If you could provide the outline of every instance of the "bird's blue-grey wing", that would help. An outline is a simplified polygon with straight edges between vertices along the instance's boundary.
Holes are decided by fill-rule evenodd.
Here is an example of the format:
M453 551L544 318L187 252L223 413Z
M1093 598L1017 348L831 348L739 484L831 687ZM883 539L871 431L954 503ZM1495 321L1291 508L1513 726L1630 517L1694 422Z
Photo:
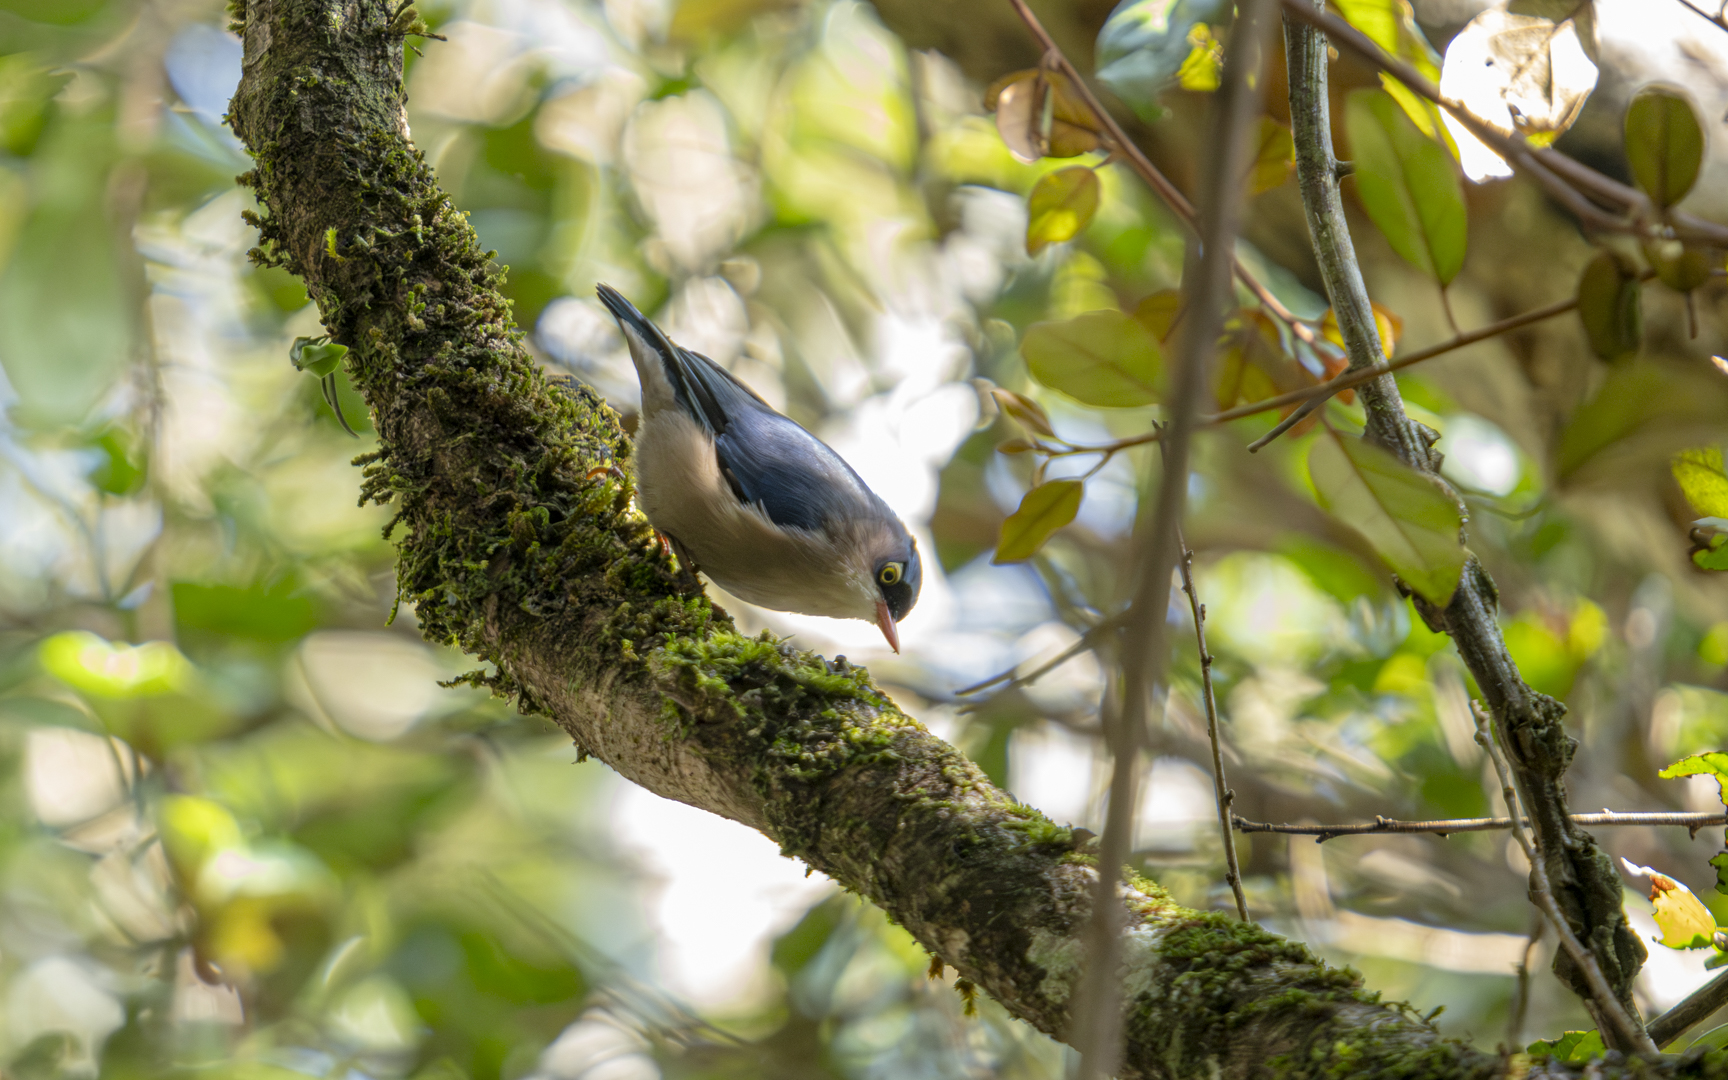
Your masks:
M854 471L827 446L762 400L757 394L707 357L673 344L664 333L616 291L602 285L598 290L601 300L659 359L677 405L714 439L719 466L732 490L743 503L758 505L776 525L816 531L828 520L856 515L863 505L886 515L887 511Z

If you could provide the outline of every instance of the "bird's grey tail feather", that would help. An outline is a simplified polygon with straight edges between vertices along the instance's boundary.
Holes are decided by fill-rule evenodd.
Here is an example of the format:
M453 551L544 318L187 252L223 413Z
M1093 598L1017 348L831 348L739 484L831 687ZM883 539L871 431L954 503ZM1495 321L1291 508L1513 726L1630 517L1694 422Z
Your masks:
M655 352L680 404L687 413L712 435L724 434L731 426L733 419L731 406L738 406L740 395L759 404L763 401L758 395L708 358L676 345L617 290L602 284L596 287L599 299L618 320Z

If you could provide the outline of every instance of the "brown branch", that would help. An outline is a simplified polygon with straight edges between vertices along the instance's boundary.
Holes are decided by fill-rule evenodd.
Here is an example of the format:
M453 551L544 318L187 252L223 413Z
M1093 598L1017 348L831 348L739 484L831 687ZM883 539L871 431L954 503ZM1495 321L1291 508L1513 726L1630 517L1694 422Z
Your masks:
M1595 1001L1605 978L1615 994L1614 1011L1636 1018L1631 986L1646 951L1626 921L1618 872L1590 834L1569 819L1565 774L1576 748L1562 724L1565 705L1528 687L1508 649L1498 622L1498 592L1477 560L1468 557L1452 596L1438 604L1405 589L1428 629L1448 634L1490 707L1543 859L1542 878L1560 890L1543 894L1575 924L1591 947L1590 965L1581 965L1567 948L1556 953L1555 971L1588 1005ZM1353 368L1370 369L1384 362L1373 314L1344 211L1332 142L1327 90L1328 44L1318 25L1341 26L1318 10L1324 2L1284 2L1287 64L1298 179L1315 253ZM1388 373L1362 385L1367 440L1441 482L1438 457L1430 448L1437 434L1409 420L1394 380ZM1644 1043L1628 1037L1629 1026L1604 1022L1599 1023L1611 1048L1631 1054Z
M1647 1030L1652 1041L1660 1048L1675 1041L1689 1029L1697 1025L1728 1004L1728 972L1724 972L1692 993L1665 1013L1651 1021Z
M1524 172L1581 220L1603 230L1644 234L1653 233L1720 246L1728 245L1728 227L1677 211L1667 213L1668 227L1651 226L1655 211L1646 196L1550 148L1532 148L1522 135L1503 133L1459 103L1445 97L1433 83L1406 61L1390 55L1349 23L1299 0L1280 0L1287 14L1325 33L1335 43L1399 80L1415 93L1442 108L1518 170ZM1590 202L1573 184L1578 184L1611 202L1630 217L1614 217Z
M1596 955L1582 944L1556 901L1542 853L1525 828L1526 819L1518 814L1519 794L1514 784L1511 767L1497 740L1493 716L1477 702L1471 702L1477 725L1477 741L1487 752L1499 779L1502 796L1512 814L1510 821L1512 833L1530 866L1530 900L1545 916L1558 935L1562 948L1583 972L1593 993L1585 1000L1607 1042L1655 1057L1657 1049L1650 1036L1625 1006L1603 974Z
M1342 836L1386 834L1432 833L1443 837L1455 833L1503 830L1512 828L1512 819L1503 817L1422 820L1405 820L1377 817L1376 822L1335 825L1306 825L1257 822L1233 815L1232 822L1237 831L1248 833L1273 833L1316 836L1321 843ZM1688 828L1694 835L1699 828L1728 824L1728 814L1668 812L1605 812L1569 815L1569 821L1581 826L1667 826ZM1521 824L1529 825L1528 819L1521 819Z
M1193 204L1146 156L1102 104L1085 80L1049 34L1024 0L1010 0L1022 20L1060 70L1065 75L1108 138L1113 151L1123 157L1132 169L1166 204L1192 233L1198 234L1200 226ZM1236 277L1274 317L1287 326L1295 336L1309 344L1315 341L1313 329L1297 317L1238 259L1232 259L1233 270Z

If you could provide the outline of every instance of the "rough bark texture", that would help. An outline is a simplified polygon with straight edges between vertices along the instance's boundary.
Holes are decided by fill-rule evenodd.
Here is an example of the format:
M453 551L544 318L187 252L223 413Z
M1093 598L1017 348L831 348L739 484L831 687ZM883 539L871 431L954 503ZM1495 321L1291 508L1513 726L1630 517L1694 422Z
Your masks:
M1496 618L1498 593L1488 573L1472 557L1450 602L1444 608L1411 594L1416 608L1431 629L1449 634L1486 700L1515 774L1520 798L1527 810L1554 896L1581 943L1592 952L1629 1018L1638 1020L1631 987L1647 953L1624 916L1621 881L1608 856L1589 833L1569 820L1564 776L1577 745L1563 728L1564 704L1527 686L1508 651ZM1373 314L1344 213L1327 109L1327 40L1318 30L1286 15L1286 52L1298 179L1319 266L1348 351L1351 369L1384 362ZM1414 467L1437 475L1442 458L1432 447L1435 434L1406 416L1394 377L1388 375L1360 387L1367 419L1365 438L1389 450ZM1556 950L1555 972L1595 1011L1587 979L1565 950ZM1597 1020L1600 1029L1610 1034L1614 1026Z
M498 668L485 682L563 725L580 747L651 790L758 827L792 854L882 906L921 942L1029 1023L1058 1036L1065 1028L1096 871L1068 831L992 787L976 767L898 710L863 672L763 637L747 639L668 562L629 499L628 444L611 410L587 391L551 388L520 344L495 270L407 137L401 80L402 24L383 0L235 0L245 44L244 75L229 118L257 161L244 178L261 200L259 258L303 277L374 416L383 449L368 461L362 496L395 502L400 584L431 640L454 643ZM1175 906L1155 884L1136 878L1122 889L1127 927L1122 966L1127 1077L1321 1076L1484 1077L1529 1065L1447 1043L1403 1008L1380 1005L1352 973L1324 968L1302 947L1248 924ZM1645 1073L1728 1077L1728 1053L1641 1069Z

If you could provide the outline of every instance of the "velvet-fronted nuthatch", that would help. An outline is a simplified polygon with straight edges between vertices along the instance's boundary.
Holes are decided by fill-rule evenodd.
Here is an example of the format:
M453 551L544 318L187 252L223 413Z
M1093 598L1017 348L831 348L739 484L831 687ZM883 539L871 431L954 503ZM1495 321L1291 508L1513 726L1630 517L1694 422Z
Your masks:
M685 551L698 569L735 596L764 608L874 622L897 653L897 624L916 604L921 584L921 562L912 536L892 511L835 452L708 358L676 345L616 290L601 284L596 292L622 329L641 383L642 411L634 442L638 499L651 524Z

